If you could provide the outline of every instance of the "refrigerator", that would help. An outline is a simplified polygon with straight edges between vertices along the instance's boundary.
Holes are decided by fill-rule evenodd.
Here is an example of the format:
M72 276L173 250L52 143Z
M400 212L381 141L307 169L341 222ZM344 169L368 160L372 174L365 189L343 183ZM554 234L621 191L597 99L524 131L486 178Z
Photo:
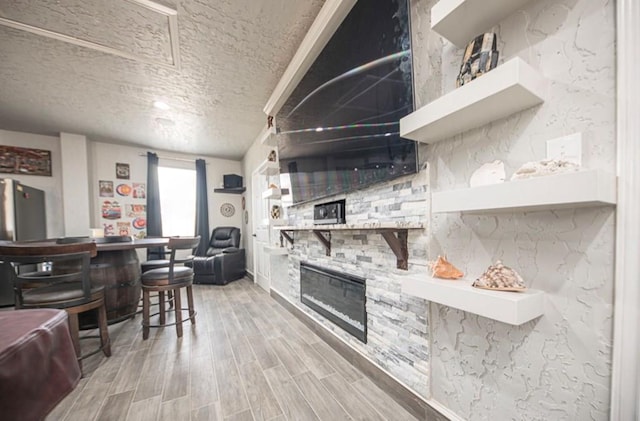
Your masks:
M41 190L22 184L15 179L0 179L0 240L19 241L40 240L47 238L46 228L45 193ZM0 306L14 306L14 294L11 274L6 272L11 269L3 264L0 268ZM36 268L25 268L22 270L31 270Z

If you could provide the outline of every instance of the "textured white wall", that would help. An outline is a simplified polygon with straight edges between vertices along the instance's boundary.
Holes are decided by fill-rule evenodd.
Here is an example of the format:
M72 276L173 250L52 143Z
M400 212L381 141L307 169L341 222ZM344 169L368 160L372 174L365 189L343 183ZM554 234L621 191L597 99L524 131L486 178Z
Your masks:
M28 133L0 130L0 145L42 149L51 151L52 163L52 177L40 176L12 174L0 174L1 178L10 178L18 180L23 184L45 191L45 196L46 208L47 236L50 238L64 236L64 226L62 196L62 178L60 140L58 136L45 136Z
M63 200L65 236L83 236L88 235L88 231L91 226L90 217L89 174L87 148L87 140L85 136L74 134L60 133L60 144L62 159L62 174Z
M498 259L518 270L530 287L546 291L546 304L543 317L517 328L435 304L431 304L431 397L466 419L527 419L607 419L610 393L613 289L614 210L611 206L572 210L476 215L446 214L432 216L429 256L444 254L471 277L480 275L490 263ZM522 163L545 158L545 140L577 132L583 133L584 166L615 171L615 127L614 2L603 0L548 0L532 2L494 28L499 37L500 63L517 56L542 72L551 82L549 94L544 104L430 146L421 146L421 155L426 156L431 168L431 188L436 191L468 186L469 176L482 164L497 159L504 160L508 178ZM430 9L436 0L414 0L412 4L417 105L421 106L454 89L462 52L430 30Z

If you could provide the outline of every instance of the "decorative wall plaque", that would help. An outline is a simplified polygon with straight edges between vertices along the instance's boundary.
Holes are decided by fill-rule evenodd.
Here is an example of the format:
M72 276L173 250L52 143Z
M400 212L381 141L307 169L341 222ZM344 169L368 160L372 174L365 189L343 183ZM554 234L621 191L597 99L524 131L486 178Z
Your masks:
M220 211L222 215L226 217L230 217L234 215L235 213L235 208L232 204L228 203L223 203L220 208Z
M18 174L25 175L29 175L52 176L51 152L47 150L36 149L19 147L5 146L0 145L0 173Z

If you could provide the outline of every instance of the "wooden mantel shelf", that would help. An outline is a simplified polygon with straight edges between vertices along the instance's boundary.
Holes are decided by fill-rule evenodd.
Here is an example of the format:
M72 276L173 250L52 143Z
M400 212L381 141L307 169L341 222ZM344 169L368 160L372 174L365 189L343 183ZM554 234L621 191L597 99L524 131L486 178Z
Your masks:
M341 224L290 226L273 227L280 231L281 244L286 239L292 246L294 242L292 231L307 231L312 232L325 247L327 256L331 256L331 231L362 230L372 231L381 234L397 258L397 269L408 270L408 249L407 244L408 230L424 229L424 223L386 222L381 223L379 222L372 223L367 222L363 223Z

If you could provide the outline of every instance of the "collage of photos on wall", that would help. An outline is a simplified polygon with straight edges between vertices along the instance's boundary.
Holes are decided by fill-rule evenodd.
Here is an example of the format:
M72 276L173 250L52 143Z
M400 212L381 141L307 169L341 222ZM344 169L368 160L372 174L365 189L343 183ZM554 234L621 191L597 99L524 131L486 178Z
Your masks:
M138 182L131 182L121 177L121 173L116 174L117 181L109 180L99 180L99 191L101 210L101 221L105 236L131 236L135 238L142 238L146 237L146 184Z

